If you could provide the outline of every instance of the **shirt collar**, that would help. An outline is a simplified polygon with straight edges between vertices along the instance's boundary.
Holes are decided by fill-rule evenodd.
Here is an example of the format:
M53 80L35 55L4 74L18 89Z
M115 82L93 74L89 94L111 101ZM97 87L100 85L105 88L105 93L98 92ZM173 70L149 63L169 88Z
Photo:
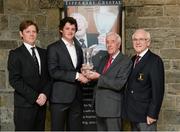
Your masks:
M113 61L114 60L120 52L119 50L117 53L112 56Z
M74 45L74 40L73 43L69 43L67 40L62 37L62 41L64 42L66 46L70 46Z
M28 50L31 50L32 47L35 47L35 45L33 46L27 43L23 42L25 46Z
M140 53L139 55L137 53L137 56L140 56L141 58L145 55L148 50L148 47L147 49Z

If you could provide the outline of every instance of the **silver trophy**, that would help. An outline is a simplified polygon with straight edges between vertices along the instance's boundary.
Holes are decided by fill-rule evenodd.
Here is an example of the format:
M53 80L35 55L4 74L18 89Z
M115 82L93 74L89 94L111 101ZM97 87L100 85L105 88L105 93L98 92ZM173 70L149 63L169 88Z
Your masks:
M99 32L98 41L98 46L97 48L101 50L106 50L106 41L105 43L106 34L111 31L112 28L117 18L118 14L118 7L110 6L101 6L99 7L95 7L94 10L93 15L96 27L98 32Z
M81 69L83 74L87 74L89 71L93 70L93 66L92 57L97 54L97 51L93 49L95 49L97 45L93 45L88 48L82 48L83 52L84 64L83 62L82 68L83 69Z

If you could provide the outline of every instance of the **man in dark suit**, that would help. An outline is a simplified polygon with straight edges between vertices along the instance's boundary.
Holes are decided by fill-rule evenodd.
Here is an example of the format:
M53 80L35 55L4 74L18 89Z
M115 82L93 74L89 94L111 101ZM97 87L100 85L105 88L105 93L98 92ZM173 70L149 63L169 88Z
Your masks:
M123 98L123 88L126 82L130 72L132 64L131 60L127 57L122 54L119 49L121 44L121 39L119 35L113 32L111 32L107 34L106 39L106 45L108 54L106 56L101 59L99 67L96 72L92 71L85 73L85 74L88 79L95 80L97 81L97 85L95 91L95 107L97 118L97 129L101 131L120 131L122 126L121 119L122 100ZM83 72L83 67L82 70Z
M51 128L53 131L62 130L60 131L66 130L70 131L75 130L82 130L82 126L81 122L82 112L81 92L81 88L80 83L87 83L88 79L83 76L80 72L80 69L82 65L83 61L83 55L82 50L77 41L74 37L77 30L77 23L75 19L71 17L66 17L60 21L59 29L61 36L60 40L59 40L48 46L48 67L51 78L52 77L53 81L53 85L50 99L51 121Z
M135 31L135 32L132 36L133 46L136 52L136 55L131 59L134 63L131 74L128 80L128 86L127 84L124 112L125 117L129 119L131 123L132 130L139 131L137 130L144 131L155 131L157 123L156 123L161 106L163 98L164 92L164 68L163 63L160 57L149 50L150 43L151 39L150 37L150 33L146 31L143 29L139 29Z
M38 26L33 22L28 20L27 21L23 21L20 25L20 35L23 41L23 44L19 47L14 50L11 50L9 54L8 62L9 78L10 85L15 89L14 94L14 116L15 130L17 131L21 130L26 131L36 131L41 130L42 132L45 128L46 105L50 89L50 84L46 60L46 51L34 45L37 37L38 30Z

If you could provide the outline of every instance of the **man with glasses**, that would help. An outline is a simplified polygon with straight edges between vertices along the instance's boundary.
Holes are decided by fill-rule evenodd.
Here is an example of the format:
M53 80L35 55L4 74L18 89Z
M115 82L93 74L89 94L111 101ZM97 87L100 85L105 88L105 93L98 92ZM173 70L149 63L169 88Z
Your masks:
M133 47L136 53L136 55L132 57L132 61L134 62L131 73L128 80L128 83L125 94L125 106L123 112L124 117L130 120L131 122L131 127L133 131L155 131L156 129L158 116L159 114L163 98L164 92L164 68L163 63L160 57L149 50L149 48L151 40L150 33L146 31L143 29L137 29L133 35L132 34Z

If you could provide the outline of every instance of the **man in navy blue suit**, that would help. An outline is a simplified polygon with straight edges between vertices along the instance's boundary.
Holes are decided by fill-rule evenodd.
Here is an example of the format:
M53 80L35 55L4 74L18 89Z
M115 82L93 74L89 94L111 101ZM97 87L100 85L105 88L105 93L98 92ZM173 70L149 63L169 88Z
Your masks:
M160 110L162 104L164 92L164 68L162 60L159 56L151 52L149 49L150 44L151 40L150 33L146 31L143 29L137 29L133 35L132 34L133 47L136 53L136 55L132 57L132 62L133 60L134 64L132 68L132 71L128 80L128 83L126 91L125 102L124 106L125 105L123 113L124 116L131 121L131 124L132 130L137 131L155 131L157 126L157 121Z

